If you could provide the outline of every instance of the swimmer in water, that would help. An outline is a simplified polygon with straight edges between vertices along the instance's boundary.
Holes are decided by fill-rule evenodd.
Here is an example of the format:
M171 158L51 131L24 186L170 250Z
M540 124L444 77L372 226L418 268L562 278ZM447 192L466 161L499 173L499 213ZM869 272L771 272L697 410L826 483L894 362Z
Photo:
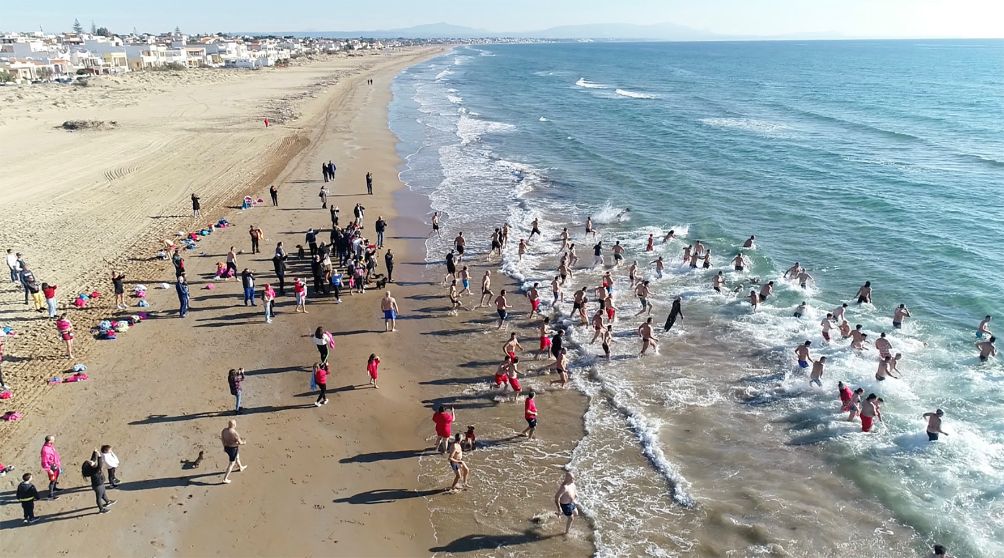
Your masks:
M995 346L996 336L991 336L988 341L983 341L976 344L976 346L979 350L979 358L981 362L986 362L992 357L996 357L997 352Z
M798 281L800 288L806 289L808 281L815 281L813 277L803 268L795 277Z
M721 293L722 289L725 283L725 278L723 272L719 271L717 275L715 275L712 281L712 287L716 292Z
M877 381L884 381L886 377L898 378L900 377L893 374L892 360L892 356L884 356L879 362L875 376Z
M630 208L625 208L624 210L619 213L615 216L615 220L619 221L626 214L630 212Z
M826 317L821 320L820 325L822 329L822 335L823 339L827 342L831 341L830 331L833 326L833 317L832 313L827 313Z
M905 306L905 304L900 304L894 311L893 320L892 324L895 329L901 329L905 318L912 316L909 311Z
M689 245L684 247L683 251L682 260L683 264L687 264L690 260L692 256L693 245Z
M759 302L759 296L755 290L750 290L748 298L751 304L753 312L756 312Z
M783 276L784 279L794 279L802 269L799 262L796 261L793 266L786 271Z
M742 247L746 249L756 249L755 236L756 235L751 235L744 243Z
M797 318L802 318L807 308L807 303L804 301L796 307L793 315Z
M867 340L867 334L861 331L862 325L858 324L851 333L852 341L850 347L857 350L867 350L867 348L863 345L868 344Z
M773 294L774 290L774 281L769 281L761 287L759 295L760 299L760 302L764 302Z
M675 238L675 232L674 230L670 230L664 237L662 242L664 244L671 240Z
M940 435L948 436L948 434L942 430L942 418L944 415L944 411L940 408L933 412L924 413L921 417L928 419L928 422L926 430L929 440L930 441L937 441Z
M646 245L645 250L646 252L650 252L654 251L654 239L653 234L650 233L646 241Z
M887 338L885 332L881 332L879 340L878 338L874 343L874 347L879 351L880 357L884 357L891 356L891 351L892 347L891 344Z
M734 270L738 272L743 272L745 268L750 266L750 261L740 252L732 259L731 263L734 265Z
M979 339L986 337L990 337L993 335L989 328L989 324L992 320L991 315L986 315L984 319L979 323L978 328L975 336Z
M848 303L844 303L839 307L832 311L833 318L836 323L842 322L845 318L845 313L848 306Z
M803 369L808 367L811 360L809 348L811 344L811 340L806 340L803 344L798 346L794 351L798 362L798 366Z
M814 384L822 388L822 384L821 380L826 362L826 357L822 356L819 360L812 360L813 364L810 376L810 385Z
M664 267L664 261L662 256L660 256L655 260L649 263L656 265L656 277L661 279L663 277Z
M856 296L858 304L869 303L869 305L872 301L872 289L870 281L866 281L864 285L858 289Z

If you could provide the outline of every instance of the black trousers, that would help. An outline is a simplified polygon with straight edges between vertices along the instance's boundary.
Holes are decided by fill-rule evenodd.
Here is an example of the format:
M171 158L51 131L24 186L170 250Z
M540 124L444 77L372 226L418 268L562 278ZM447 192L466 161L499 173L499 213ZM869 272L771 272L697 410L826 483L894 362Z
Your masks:
M285 291L284 287L285 283L285 272L277 272L277 278L279 282L279 288L280 294L285 295Z
M277 193L270 193L273 206L278 206Z
M32 499L32 501L20 502L22 507L25 520L35 520L34 507L35 503Z
M388 282L392 282L393 281L392 276L393 278L393 266L387 266L387 278Z
M326 384L317 384L319 389L319 394L317 400L315 401L319 403L325 401L326 399Z
M260 251L259 248L259 240L255 238L251 238L251 243L252 253L257 253Z

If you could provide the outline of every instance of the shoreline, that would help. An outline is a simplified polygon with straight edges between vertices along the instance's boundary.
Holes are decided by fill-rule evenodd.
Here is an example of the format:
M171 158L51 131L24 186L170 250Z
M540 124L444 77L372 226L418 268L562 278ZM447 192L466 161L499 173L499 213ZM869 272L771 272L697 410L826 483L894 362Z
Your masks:
M410 444L426 426L397 413L414 398L393 370L407 370L405 358L387 354L382 372L388 376L380 391L358 389L367 353L379 349L376 337L351 327L357 316L372 312L379 299L375 294L349 297L338 308L322 298L308 302L309 316L292 315L289 299L278 299L279 318L268 331L258 311L227 315L226 309L241 298L233 283L216 283L216 293L202 290L227 244L246 245L239 227L253 221L266 230L265 253L276 238L284 240L291 254L304 228L326 224L327 213L315 208L317 184L316 161L337 158L340 167L335 187L355 191L367 169L377 175L377 196L358 196L397 227L389 200L392 192L378 190L396 174L396 152L385 124L390 85L363 86L363 77L389 81L404 67L436 52L425 51L399 58L371 75L363 70L335 87L356 87L333 97L327 107L336 120L320 125L321 137L286 164L280 191L281 212L259 207L242 213L228 211L235 228L216 231L199 244L206 257L187 255L193 305L187 323L176 319L174 291L150 290L152 317L116 341L97 346L87 361L92 381L56 387L45 399L52 408L29 413L8 436L7 446L20 449L3 457L20 471L35 471L35 485L41 484L33 463L34 441L43 432L55 433L63 456L65 481L70 494L56 502L39 502L36 513L45 520L32 531L11 531L11 550L29 544L33 552L56 552L72 545L87 548L149 548L151 554L233 553L274 554L329 552L361 555L408 554L431 547L427 515L409 485L400 488L404 495L393 499L384 477L408 485L408 462L383 457ZM221 460L216 434L230 414L225 379L226 368L241 365L248 369L244 415L237 427L249 441L245 458L252 469L236 476L232 485L217 488ZM88 491L72 473L72 464L91 444L112 443L123 462L122 485L111 497L123 500L112 514L97 516ZM352 382L331 392L335 407L314 408L303 371L316 358L305 333L320 320L338 325L334 369L337 384ZM169 263L155 261L143 283L169 281ZM194 473L178 461L190 461L198 449L205 450L206 463ZM268 258L256 258L251 265L267 279L270 274ZM291 529L313 533L304 540L281 536ZM76 520L57 532L47 525L64 518ZM19 523L12 505L3 526ZM365 429L352 428L357 417L367 417ZM286 277L302 274L302 263L297 263ZM410 275L406 265L399 264L402 279ZM46 531L44 546L38 546L39 531ZM378 516L373 516L370 506L382 504ZM143 517L123 511L144 509ZM221 534L240 536L236 543ZM235 517L224 510L244 510Z

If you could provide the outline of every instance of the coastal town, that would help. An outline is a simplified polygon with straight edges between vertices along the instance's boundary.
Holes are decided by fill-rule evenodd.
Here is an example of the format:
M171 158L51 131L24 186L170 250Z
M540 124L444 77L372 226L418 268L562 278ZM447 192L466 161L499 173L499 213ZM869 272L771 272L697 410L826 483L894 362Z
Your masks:
M69 82L84 76L116 74L146 70L180 70L194 68L224 68L255 69L285 65L299 57L323 54L364 54L411 43L411 41L386 41L355 39L232 36L223 34L189 35L176 29L172 32L159 34L137 33L115 35L102 28L94 28L91 32L77 31L54 33L35 32L31 33L9 32L0 35L0 83Z

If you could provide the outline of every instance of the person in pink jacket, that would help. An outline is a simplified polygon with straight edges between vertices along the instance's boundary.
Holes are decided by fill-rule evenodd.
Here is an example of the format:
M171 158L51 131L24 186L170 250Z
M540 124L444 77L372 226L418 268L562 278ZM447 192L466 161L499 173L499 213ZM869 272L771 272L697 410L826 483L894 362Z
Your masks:
M57 498L55 492L61 490L58 486L58 480L61 473L61 461L60 456L54 445L54 436L48 434L41 449L41 467L47 473L49 480L49 499L53 500Z

